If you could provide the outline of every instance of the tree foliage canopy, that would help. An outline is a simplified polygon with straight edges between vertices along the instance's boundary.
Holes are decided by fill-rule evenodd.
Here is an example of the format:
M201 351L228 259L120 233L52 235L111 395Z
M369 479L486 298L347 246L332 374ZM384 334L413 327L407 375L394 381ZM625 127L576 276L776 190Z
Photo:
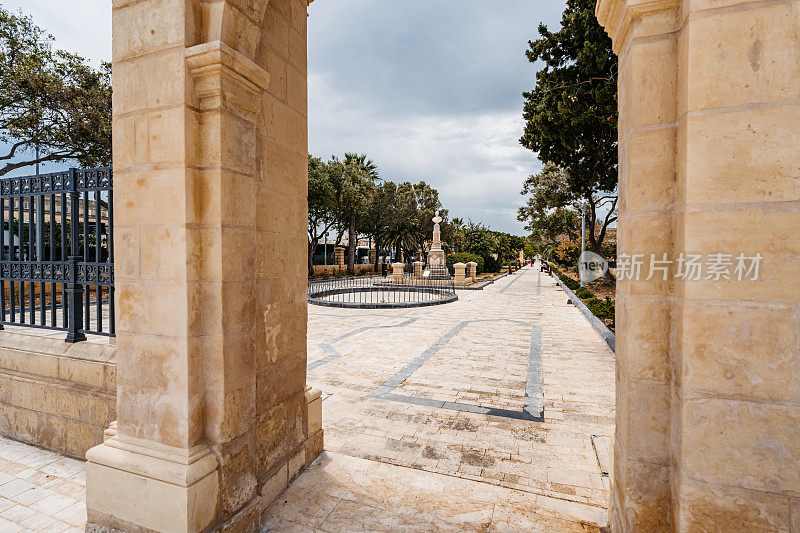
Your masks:
M601 254L607 229L616 219L617 191L617 59L611 48L611 41L594 16L595 0L567 0L560 31L552 32L544 25L539 26L540 39L529 42L528 59L533 63L542 61L543 65L536 75L536 85L532 91L524 93L525 101L523 113L526 124L520 143L535 152L546 165L543 171L527 179L521 194L530 196L526 205L519 210L517 219L528 222L528 230L551 239L560 232L570 233L576 215L571 214L584 202L587 208L587 242L590 249Z
M490 230L479 223L466 223L461 219L448 220L448 211L443 207L437 190L424 181L384 181L379 178L377 168L365 155L346 154L343 160L333 156L326 162L317 157L309 156L308 171L308 209L309 273L313 275L313 254L320 239L334 227L340 236L347 231L349 249L354 253L358 236L369 237L375 244L376 249L393 252L396 260L402 255L407 261L414 257L425 259L433 232L433 218L437 210L442 218L441 229L445 249L453 252L456 246L463 250L486 258L496 254L502 259L513 259L523 245L522 238Z
M35 25L29 17L14 14L0 7L0 135L0 141L8 145L7 153L0 154L0 176L18 168L40 163L73 160L86 167L111 165L111 65L105 63L100 70L95 70L81 57L64 51L51 49L53 38Z
M541 38L529 43L529 49L526 53L530 62L542 61L545 65L537 72L535 89L524 94L525 102L523 114L526 124L521 142L526 147L537 152L541 160L561 168L567 172L569 189L578 197L586 197L598 191L615 191L617 181L617 59L611 48L611 41L595 18L595 0L568 0L562 19L562 29L553 33L542 23L538 29Z

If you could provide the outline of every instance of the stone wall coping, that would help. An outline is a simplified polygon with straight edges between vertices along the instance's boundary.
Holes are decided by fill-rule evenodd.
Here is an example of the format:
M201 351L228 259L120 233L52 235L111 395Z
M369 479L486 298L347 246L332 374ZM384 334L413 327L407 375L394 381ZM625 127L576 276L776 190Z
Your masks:
M73 384L77 386L103 389L113 391L116 387L116 345L99 342L86 341L78 343L67 343L62 339L5 331L0 331L0 373L11 373L39 380L54 380Z
M598 0L595 12L598 21L612 39L614 52L618 54L630 28L631 23L635 18L646 14L669 10L679 7L681 0Z
M76 343L68 343L60 338L45 337L40 335L20 333L7 331L0 331L0 349L39 353L59 357L65 357L93 362L106 363L115 362L117 346L109 343L88 341Z

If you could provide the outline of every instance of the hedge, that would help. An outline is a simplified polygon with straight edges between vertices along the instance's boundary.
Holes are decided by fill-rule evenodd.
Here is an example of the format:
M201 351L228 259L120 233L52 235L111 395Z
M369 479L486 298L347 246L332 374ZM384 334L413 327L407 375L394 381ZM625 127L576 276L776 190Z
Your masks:
M466 253L460 253L456 254L453 254L446 256L446 265L451 274L454 274L454 270L453 265L460 262L466 264L473 262L477 263L477 274L482 274L484 271L484 259L476 254Z
M615 330L615 302L607 297L603 300L598 299L589 289L580 287L580 283L562 273L557 267L550 264L551 269L567 287L575 293L577 297L581 299L589 310L597 317L603 321L610 329Z

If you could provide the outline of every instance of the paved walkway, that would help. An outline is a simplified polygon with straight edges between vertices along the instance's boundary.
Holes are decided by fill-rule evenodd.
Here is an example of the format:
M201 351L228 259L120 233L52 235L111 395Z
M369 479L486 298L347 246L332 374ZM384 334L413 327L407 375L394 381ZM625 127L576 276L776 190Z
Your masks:
M614 354L551 278L529 267L480 291L459 291L459 301L444 306L395 310L349 310L309 306L308 382L322 389L326 455L287 492L287 496L304 495L299 499L280 498L271 509L274 529L338 531L357 530L431 529L430 522L450 526L433 529L570 531L579 521L604 524L608 500L609 442L614 429ZM357 516L369 516L370 523L347 522ZM429 488L406 495L406 486ZM348 470L366 472L356 482ZM555 528L554 516L567 520Z
M86 519L85 496L85 470L83 462L0 437L0 532L7 533L26 531L56 533L84 531Z
M268 511L267 531L597 531L607 518L609 445L614 426L614 355L552 279L527 268L480 291L459 291L459 301L442 306L400 310L347 310L309 306L308 382L322 388L326 452L275 501ZM0 531L82 531L86 519L83 463L16 442L0 439Z

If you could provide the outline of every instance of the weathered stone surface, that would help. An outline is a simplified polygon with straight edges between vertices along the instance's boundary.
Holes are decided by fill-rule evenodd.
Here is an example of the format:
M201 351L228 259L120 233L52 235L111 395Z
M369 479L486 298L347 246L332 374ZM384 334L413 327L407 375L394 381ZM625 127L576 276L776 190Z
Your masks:
M618 404L613 523L615 530L791 530L790 499L796 497L797 385L798 343L797 296L800 292L797 273L800 241L795 232L800 185L797 179L798 80L797 42L800 3L766 3L751 1L661 0L649 2L599 0L596 14L611 36L620 59L620 184L619 253L668 255L673 261L681 254L762 254L760 280L715 279L619 282L617 288ZM657 490L653 479L671 490Z
M103 429L115 418L115 396L116 382L113 371L116 348L104 339L71 345L58 338L45 337L23 333L25 329L8 326L0 336L0 434L75 457L82 457L88 449L102 442Z
M117 297L119 439L134 437L152 446L168 445L180 451L206 447L220 459L213 477L220 479L218 492L197 495L212 500L196 502L213 513L201 527L214 524L231 531L252 529L262 511L259 488L271 471L292 461L293 472L307 464L308 442L320 443L321 431L309 436L305 392L305 260L293 252L305 245L307 173L306 0L220 0L209 2L147 1L114 3L115 45L114 165L119 187L115 223L119 235ZM95 501L102 487L90 485L90 509ZM108 442L93 454L102 458Z

